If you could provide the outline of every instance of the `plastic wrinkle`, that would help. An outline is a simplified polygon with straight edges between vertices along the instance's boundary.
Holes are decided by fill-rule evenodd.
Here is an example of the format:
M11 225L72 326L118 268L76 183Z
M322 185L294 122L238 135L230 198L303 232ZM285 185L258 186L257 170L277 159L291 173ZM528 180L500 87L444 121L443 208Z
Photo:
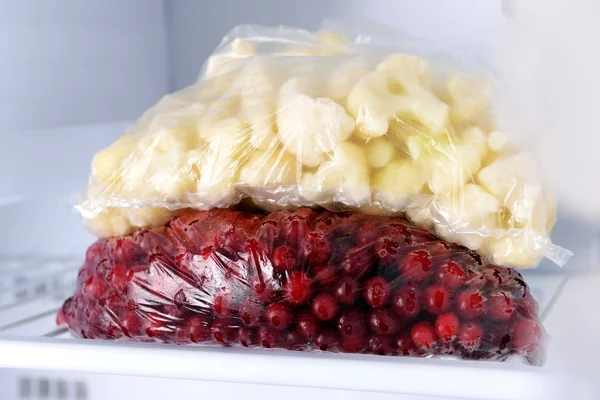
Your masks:
M294 212L280 211L264 214L218 209L207 211L187 211L169 221L165 227L142 229L126 236L100 239L87 250L85 263L80 270L74 295L65 302L57 318L58 324L66 324L74 336L83 338L172 343L183 345L213 345L422 357L445 356L475 360L504 360L514 354L534 365L545 363L547 336L538 318L538 307L521 275L515 270L484 263L475 253L463 247L445 242L399 217L338 213L300 208Z
M495 121L492 97L500 89L489 74L456 57L446 55L434 46L380 26L330 21L315 33L289 27L236 26L208 59L196 83L179 92L167 95L148 111L118 141L94 156L89 184L77 207L89 229L99 237L126 235L140 228L162 226L183 209L231 208L246 199L267 210L316 207L378 215L401 215L445 240L468 247L494 263L516 268L534 268L544 256L561 266L568 260L569 252L551 243L550 236L557 217L553 193L541 183L534 158L511 143Z

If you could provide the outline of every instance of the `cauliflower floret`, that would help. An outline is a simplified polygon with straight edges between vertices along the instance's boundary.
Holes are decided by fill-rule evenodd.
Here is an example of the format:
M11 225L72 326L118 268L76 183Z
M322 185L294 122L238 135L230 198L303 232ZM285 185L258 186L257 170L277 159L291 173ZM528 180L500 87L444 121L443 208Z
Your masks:
M420 193L425 183L425 177L423 172L417 164L409 160L394 160L388 164L374 176L373 182L374 200L379 204L385 207L395 210L400 210L405 208L410 195Z
M373 72L367 74L360 79L350 92L347 99L347 108L356 119L356 123L362 135L366 137L376 137L385 135L389 130L390 119L395 118L401 119L405 116L417 120L431 135L438 135L445 131L448 121L448 106L433 96L425 95L421 92L414 94L408 92L398 94L392 91L389 80L382 74L378 72Z
M477 177L481 185L498 199L504 202L515 187L520 181L527 182L537 182L537 166L531 154L527 152L522 152L517 154L504 158L498 160L479 171Z
M485 147L475 142L461 142L454 144L443 138L439 139L428 137L424 135L410 136L407 140L407 145L411 158L422 166L428 178L427 182L432 192L436 194L444 194L458 189L472 177L480 169L482 160L485 154Z
M488 108L492 91L492 87L490 83L482 79L466 76L460 76L455 74L448 78L446 85L447 91L451 100L451 116L454 121L459 122L476 119Z
M328 98L313 98L306 94L302 93L300 88L301 84L299 78L292 78L282 85L279 98L279 108L277 112L277 123L280 138L287 151L295 155L301 163L309 167L315 167L325 159L325 153L331 152L341 142L347 139L351 134L354 128L354 122L341 105Z
M383 137L378 137L370 140L365 146L366 150L366 155L369 165L375 168L381 168L387 165L391 161L395 154L395 150L393 144L387 139Z
M256 59L246 67L234 85L240 92L240 117L250 128L250 143L253 147L264 150L275 140L276 112L276 105L277 91L279 83L275 81L276 73L261 59Z
M137 143L137 138L130 134L128 134L120 138L107 149L102 150L95 155L92 161L92 176L99 181L105 183L110 183L120 178L120 172L123 161L132 151L135 147Z
M321 164L315 173L305 172L302 177L300 192L308 201L322 202L331 200L349 205L359 206L370 202L369 171L364 150L357 145L349 142L344 142L337 145L334 149L332 159Z
M492 131L488 136L487 140L487 144L490 150L496 152L500 152L508 147L509 143L508 138L502 132L498 131Z
M422 95L426 97L431 96L430 87L431 87L428 62L421 58L410 54L395 53L387 57L378 65L376 70L388 79L394 91L398 92Z
M252 154L240 169L239 182L242 185L261 187L288 185L292 185L296 183L296 160L283 150L278 148L264 151L258 150Z
M344 64L333 72L330 78L326 84L325 91L326 95L338 103L342 104L346 99L351 90L358 81L362 77L370 71L366 66L364 60L357 58L350 61Z
M199 178L197 182L195 192L206 206L216 206L227 204L235 198L237 194L234 187L237 177L241 160L247 158L251 148L248 143L248 133L237 118L228 118L221 121L213 127L218 133L213 135L204 153L199 157L198 162L195 166L199 172Z
M536 266L542 258L540 250L547 241L547 236L542 235L532 230L520 230L498 239L493 237L487 238L487 251L492 258L494 263L517 268L531 268Z
M473 250L479 249L485 242L485 233L481 229L496 229L495 216L500 210L498 200L478 185L472 184L467 184L460 191L442 196L435 201L434 209L435 213L434 219L440 221L436 226L436 232L442 239L461 244Z

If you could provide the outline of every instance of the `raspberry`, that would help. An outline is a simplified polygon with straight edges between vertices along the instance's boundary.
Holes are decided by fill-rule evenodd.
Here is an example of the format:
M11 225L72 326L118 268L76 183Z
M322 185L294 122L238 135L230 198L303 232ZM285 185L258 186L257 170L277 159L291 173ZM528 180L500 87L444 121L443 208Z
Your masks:
M365 300L371 307L375 308L380 307L384 305L388 302L390 295L390 289L389 285L386 280L382 277L376 276L367 281L364 293Z

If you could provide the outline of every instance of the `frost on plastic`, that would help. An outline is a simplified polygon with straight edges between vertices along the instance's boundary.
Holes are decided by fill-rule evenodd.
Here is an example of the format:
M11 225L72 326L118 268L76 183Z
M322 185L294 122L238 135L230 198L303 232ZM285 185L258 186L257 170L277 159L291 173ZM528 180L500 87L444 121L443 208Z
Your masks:
M267 210L314 206L372 214L405 215L414 223L445 239L468 247L496 263L521 268L535 267L544 255L560 265L567 261L569 253L551 244L550 235L557 215L553 197L542 185L532 156L516 148L495 123L490 103L494 87L493 80L404 37L396 46L379 43L368 32L358 33L338 25L335 32L324 30L314 33L289 28L239 27L231 32L207 62L196 84L166 97L145 113L121 139L95 156L88 190L78 207L89 228L100 237L124 235L139 227L162 226L181 209L227 208L247 198Z
M445 242L402 218L322 211L301 208L294 212L278 211L268 214L247 213L225 209L186 212L170 221L166 227L142 229L123 237L100 239L88 249L85 263L80 271L74 296L66 301L57 317L76 337L184 344L201 344L408 356L450 356L476 360L503 360L512 355L520 355L533 365L543 364L546 356L546 334L538 318L538 307L521 275L516 270L484 263L477 254L463 247Z

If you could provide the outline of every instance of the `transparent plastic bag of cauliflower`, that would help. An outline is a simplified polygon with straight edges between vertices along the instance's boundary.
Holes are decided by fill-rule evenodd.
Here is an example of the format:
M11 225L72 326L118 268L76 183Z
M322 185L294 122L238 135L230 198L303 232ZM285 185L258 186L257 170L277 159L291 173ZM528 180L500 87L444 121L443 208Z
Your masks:
M432 46L379 27L358 28L354 25L332 22L315 33L288 27L239 26L232 30L206 62L197 82L177 93L167 95L144 114L117 142L94 156L88 189L77 206L87 226L99 237L124 235L138 228L164 225L182 209L228 208L245 199L268 211L306 206L373 214L405 215L409 220L446 240L466 246L496 263L518 268L534 268L544 256L562 266L571 253L551 243L550 235L557 216L554 195L543 185L531 155L515 147L495 121L491 99L497 86L491 75L457 60Z

